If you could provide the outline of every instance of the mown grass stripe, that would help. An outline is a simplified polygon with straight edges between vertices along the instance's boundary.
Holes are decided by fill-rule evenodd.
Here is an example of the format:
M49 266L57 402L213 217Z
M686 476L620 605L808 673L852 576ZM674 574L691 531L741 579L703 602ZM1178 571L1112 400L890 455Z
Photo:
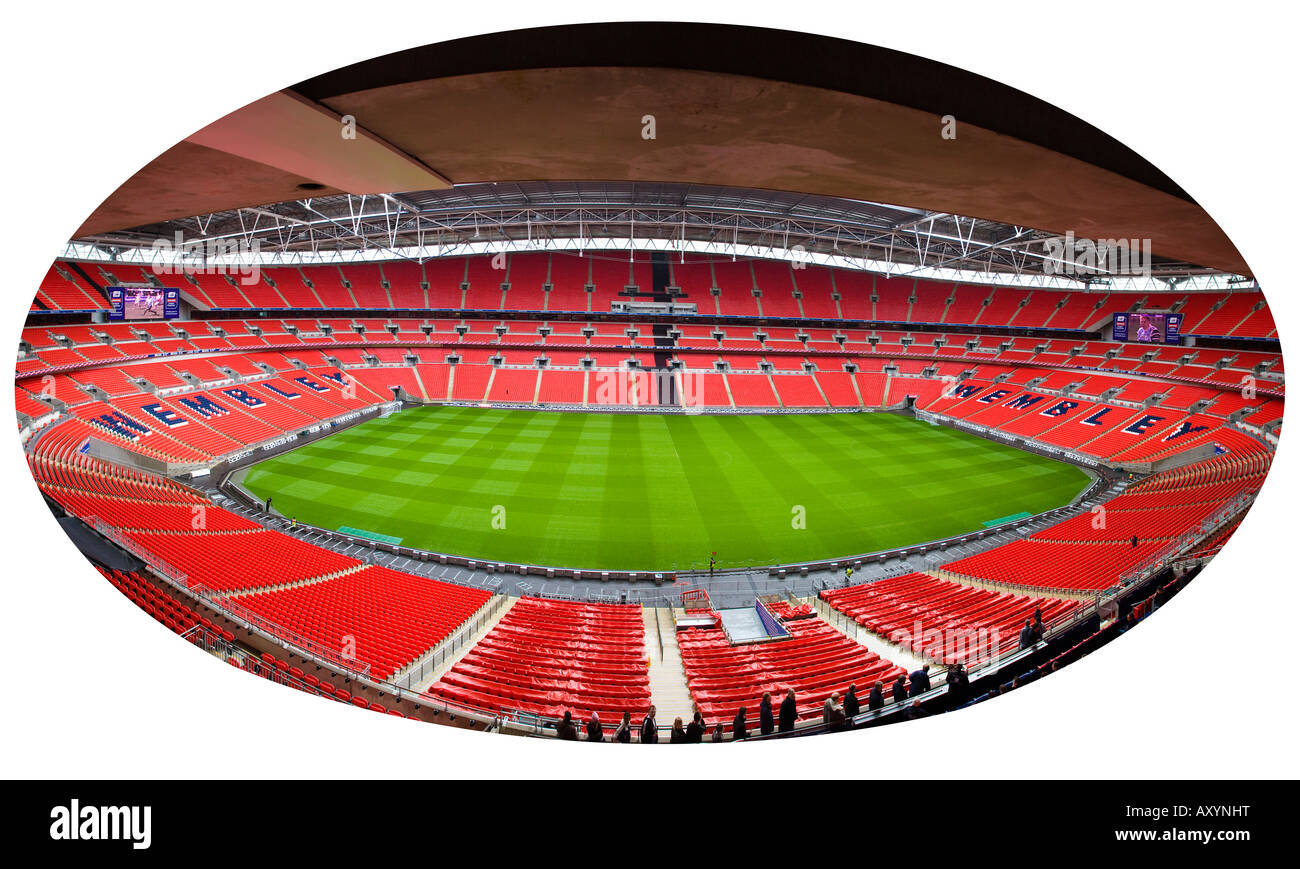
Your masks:
M989 518L1037 512L1065 503L1085 486L1088 478L1077 468L956 431L886 414L766 415L685 415L561 413L427 406L365 423L251 468L244 484L261 498L272 495L279 511L320 527L352 526L402 538L406 545L483 559L601 569L682 569L705 566L715 549L723 566L832 558L911 544L979 529ZM796 504L805 510L806 526L791 521Z

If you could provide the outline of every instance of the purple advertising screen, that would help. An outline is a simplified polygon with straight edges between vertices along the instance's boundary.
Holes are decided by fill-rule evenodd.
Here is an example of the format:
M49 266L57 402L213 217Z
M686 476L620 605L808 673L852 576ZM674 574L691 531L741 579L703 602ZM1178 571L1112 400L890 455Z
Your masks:
M106 288L111 305L109 320L122 320L172 319L179 316L179 290L174 288L130 286Z
M1121 342L1160 344L1179 344L1181 339L1180 331L1182 316L1176 313L1139 311L1134 313L1118 312L1114 314L1112 332L1113 340Z

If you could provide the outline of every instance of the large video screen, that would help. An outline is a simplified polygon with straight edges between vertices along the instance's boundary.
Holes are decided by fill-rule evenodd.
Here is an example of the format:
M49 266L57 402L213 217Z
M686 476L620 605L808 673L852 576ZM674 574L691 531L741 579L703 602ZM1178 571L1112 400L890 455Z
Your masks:
M1181 340L1181 325L1182 315L1176 313L1139 311L1134 313L1116 312L1113 321L1113 340L1121 342L1160 344L1179 344Z
M111 308L109 316L109 320L146 320L171 319L179 317L179 289L168 288L137 286L107 288Z

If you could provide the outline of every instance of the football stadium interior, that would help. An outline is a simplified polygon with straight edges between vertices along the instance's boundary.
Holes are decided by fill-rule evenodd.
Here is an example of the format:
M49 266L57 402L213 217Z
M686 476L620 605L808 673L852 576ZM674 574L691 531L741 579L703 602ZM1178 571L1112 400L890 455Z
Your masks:
M1281 432L1285 383L1279 336L1260 285L1216 224L1168 177L1102 133L1019 92L919 58L813 36L699 25L597 25L477 37L375 59L295 85L223 118L159 156L88 217L37 288L19 344L14 392L19 432L34 479L59 522L105 578L157 621L234 668L364 710L494 732L555 737L598 716L606 742L627 714L633 740L679 741L672 724L699 716L717 739L768 739L761 703L793 697L794 735L873 725L965 706L1075 660L1134 624L1189 581L1232 535L1264 481Z

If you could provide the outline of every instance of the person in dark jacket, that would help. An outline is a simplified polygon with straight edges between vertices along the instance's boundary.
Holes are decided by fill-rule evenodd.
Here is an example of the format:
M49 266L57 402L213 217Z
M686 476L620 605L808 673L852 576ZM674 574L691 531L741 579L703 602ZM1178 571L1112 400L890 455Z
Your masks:
M895 702L901 702L907 700L907 678L906 674L900 673L892 686L892 700Z
M771 734L775 729L770 692L764 692L760 705L760 733L763 735Z
M658 740L657 725L655 718L656 709L652 704L644 718L640 728L640 742L643 744L656 744Z
M577 729L572 720L572 713L566 710L561 721L557 723L556 727L557 737L563 740L578 740L579 738Z
M906 711L906 720L915 720L926 717L931 714L921 707L919 700L915 700L912 704Z
M1032 647L1035 643L1033 636L1032 622L1027 618L1019 636L1019 648L1024 649Z
M733 740L742 740L749 737L746 720L746 708L741 705L733 721L732 730Z
M963 704L968 698L968 692L969 678L963 665L955 662L949 665L945 678L948 689L948 694L954 704Z
M929 690L931 687L926 667L922 667L910 675L910 696L915 697Z
M701 744L707 728L702 715L697 709L691 722L686 728L686 742L694 744Z
M630 713L625 712L614 736L616 742L624 744L630 744L632 730Z
M587 738L589 742L603 742L603 728L597 713L593 711L592 715L586 726Z
M788 733L793 731L797 715L795 692L791 687L780 705L778 730L782 733Z
M883 687L883 682L878 680L869 693L868 702L868 710L871 711L877 710L882 708L884 704Z
M676 717L670 735L670 744L684 744L689 742L689 740L681 718Z
M851 720L860 713L860 704L856 692L856 685L851 684L848 689L845 696L843 706L845 715L849 720L850 727L852 723Z

